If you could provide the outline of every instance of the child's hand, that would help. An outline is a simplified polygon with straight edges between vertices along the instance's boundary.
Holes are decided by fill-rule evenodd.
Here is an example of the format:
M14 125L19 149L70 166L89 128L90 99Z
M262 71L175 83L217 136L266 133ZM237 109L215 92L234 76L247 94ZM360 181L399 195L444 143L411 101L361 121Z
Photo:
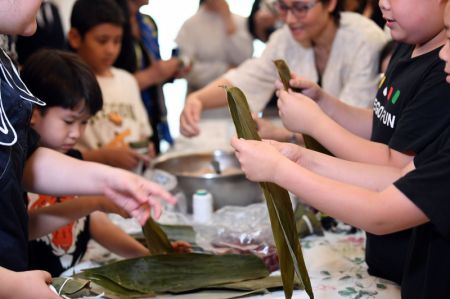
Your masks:
M235 154L240 163L242 169L246 175L247 178L253 181L260 182L272 182L276 173L276 169L280 161L283 157L281 153L273 146L270 143L252 140L246 140L233 137L231 141L231 145L235 150Z
M131 170L137 167L139 162L142 160L145 162L149 158L138 153L132 149L127 147L118 147L116 148L104 148L100 149L106 160L108 165L125 169Z
M297 163L298 164L303 164L301 163L304 159L305 153L306 152L310 151L305 148L291 143L280 142L272 140L264 140L262 141L269 144L272 146L279 152L284 156L290 160Z
M190 243L180 240L176 240L178 241L171 242L172 248L178 253L188 253L192 252L192 246Z
M125 218L130 218L131 216L128 212L119 206L114 202L110 200L110 198L102 196L99 196L94 198L98 201L97 206L98 204L98 208L95 210L101 211L105 213L114 213L119 215Z
M311 135L315 124L320 121L320 117L324 115L321 109L316 102L300 93L287 92L283 90L278 90L277 94L279 98L277 104L280 116L284 126L289 130L295 132L303 133Z
M56 299L61 298L48 287L51 282L51 276L48 272L36 270L37 271L14 272L9 270L3 269L1 274L2 280L2 286L0 288L0 298L8 298L27 299L32 298L41 299Z
M114 168L108 174L105 183L104 190L104 194L114 201L117 205L139 221L142 226L153 212L153 218L158 219L161 214L161 205L159 201L160 199L165 200L171 204L175 204L176 200L171 194L166 191L160 186L152 182L130 172Z
M293 73L292 72L291 77L292 78L289 82L290 86L294 88L302 90L302 94L312 99L317 102L319 102L322 96L322 92L323 92L320 86L316 83L312 81L308 80Z

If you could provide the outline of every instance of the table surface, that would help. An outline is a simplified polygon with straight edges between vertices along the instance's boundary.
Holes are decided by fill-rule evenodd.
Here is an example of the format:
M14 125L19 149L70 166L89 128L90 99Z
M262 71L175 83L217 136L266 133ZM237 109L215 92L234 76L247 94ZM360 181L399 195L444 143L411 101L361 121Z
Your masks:
M393 299L400 298L400 287L392 282L368 275L364 257L365 232L359 231L353 234L326 232L324 236L308 236L301 241L304 256L314 292L315 298L320 299L350 298L375 299ZM170 152L183 152L202 151L218 149L232 150L229 144L229 138L235 134L233 125L229 119L211 119L202 121L201 126L202 133L198 137L191 139L179 137ZM93 266L92 262L109 259L113 257L94 242L92 242L85 261L81 266ZM226 295L217 294L211 298L211 294L200 292L189 295L183 294L182 296L162 295L155 298L183 298L187 299L216 298L226 298ZM281 290L267 294L247 297L253 299L260 298L284 298L284 294ZM309 298L303 290L296 290L292 298ZM271 275L279 275L278 271Z

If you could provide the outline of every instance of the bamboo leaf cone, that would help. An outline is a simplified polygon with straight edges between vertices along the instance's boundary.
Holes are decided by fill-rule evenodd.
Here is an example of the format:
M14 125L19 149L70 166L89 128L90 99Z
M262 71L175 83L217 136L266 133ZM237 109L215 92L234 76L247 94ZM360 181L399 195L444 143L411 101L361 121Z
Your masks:
M159 224L154 221L150 216L145 224L142 228L144 236L146 241L147 247L150 251L152 255L161 254L172 253L176 253L172 246L166 234L162 229Z
M297 277L299 282L301 282L310 298L314 298L313 292L300 245L299 239L297 234L295 221L291 203L288 192L284 189L275 184L266 182L260 184L266 199L268 209L274 238L279 258L281 274L285 296L287 298L291 298L293 291L295 279L294 273ZM251 115L249 107L245 96L239 88L233 87L232 88L224 87L227 93L227 97L230 110L236 129L239 138L254 140L262 140L257 133L256 125Z
M291 78L291 74L290 70L285 61L281 59L278 59L273 61L277 69L280 78L283 84L285 90L287 91L291 89L296 92L300 92L302 91L290 86L289 82ZM333 154L315 139L308 135L303 134L303 138L306 148L323 153L329 155L333 156Z

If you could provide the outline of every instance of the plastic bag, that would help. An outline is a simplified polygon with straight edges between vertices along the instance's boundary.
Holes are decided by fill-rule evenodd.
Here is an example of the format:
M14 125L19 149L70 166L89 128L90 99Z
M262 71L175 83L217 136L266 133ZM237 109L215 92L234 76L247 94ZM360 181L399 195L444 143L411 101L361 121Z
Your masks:
M279 268L275 245L273 239L268 212L265 203L259 203L244 207L232 206L225 207L215 212L209 222L204 225L194 225L194 230L197 232L196 243L204 249L212 252L216 254L232 253L237 254L253 254L261 258L264 262L269 271L274 271Z

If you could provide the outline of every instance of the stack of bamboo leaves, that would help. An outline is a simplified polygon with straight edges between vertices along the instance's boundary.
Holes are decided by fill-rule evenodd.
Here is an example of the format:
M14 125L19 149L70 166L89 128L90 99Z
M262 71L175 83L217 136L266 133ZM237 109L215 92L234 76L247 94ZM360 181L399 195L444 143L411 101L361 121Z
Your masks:
M145 257L123 260L100 267L86 270L75 277L79 280L83 279L89 281L98 294L104 292L111 298L138 298L155 296L161 293L169 293L176 294L204 289L221 289L234 290L225 298L231 298L250 293L267 291L272 288L279 288L282 284L279 278L268 277L269 272L261 259L253 255L216 255L197 253L175 253L166 234L161 228L161 226L150 218L142 229L148 246L153 255ZM73 293L73 286L75 282L72 282L65 295ZM82 281L77 284L81 288L86 288L90 286ZM209 298L217 298L214 294Z

